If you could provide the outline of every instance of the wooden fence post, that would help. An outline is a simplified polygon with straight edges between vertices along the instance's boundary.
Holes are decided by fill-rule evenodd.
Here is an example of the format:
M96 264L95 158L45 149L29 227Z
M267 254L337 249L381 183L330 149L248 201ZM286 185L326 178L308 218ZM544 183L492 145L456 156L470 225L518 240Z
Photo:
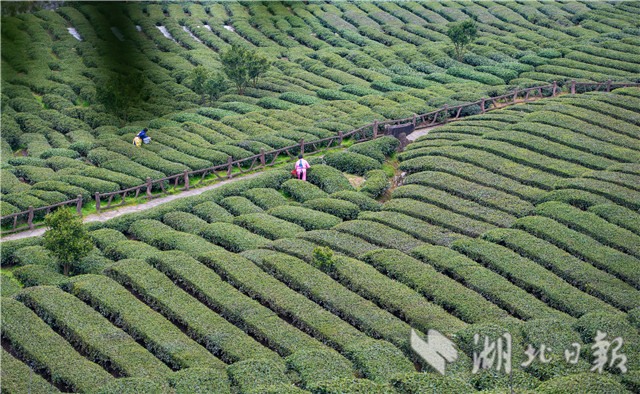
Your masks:
M184 190L189 190L190 186L189 184L189 180L188 171L186 170L185 169L183 173L184 175L184 181L185 187L184 185Z
M486 109L485 111L485 101L486 101L484 97L481 100L481 113L485 113Z
M571 83L571 94L575 94L576 90L575 92L575 84L576 84L575 80L572 80Z
M300 155L303 155L304 153L304 138L301 138L300 145Z
M29 206L28 213L29 211L28 218L28 225L30 230L33 230L34 228L33 222L34 216L34 208L33 206Z
M76 208L77 212L80 217L83 217L83 215L81 211L82 205L82 201L83 199L81 194L77 195L77 199L78 199Z
M514 90L513 103L515 104L517 100L518 89L516 87Z
M611 90L611 80L607 80L607 90L605 91L610 92Z
M416 124L417 114L415 113L413 113L413 118L412 123L415 128Z
M376 119L373 124L373 139L375 139L377 138L378 128L378 120Z
M146 180L147 185L147 189L146 192L147 196L151 197L152 196L151 192L152 188L152 181L150 177L147 177Z
M101 213L100 202L100 194L101 193L97 192L95 194L96 207L98 215L99 214Z
M555 81L554 80L553 85L552 97L555 97L556 95L557 86L557 82Z
M264 148L261 148L260 151L260 157L261 167L264 168L266 167L266 160L265 155Z
M228 165L227 174L228 178L231 179L232 177L232 172L233 168L232 163L232 157L230 156L228 156L227 167Z
M444 104L443 109L443 123L447 123L447 122L449 118L448 109L448 105L446 104ZM437 118L437 115L436 116Z
M343 141L343 132L341 131L340 130L338 135L339 139L339 142L337 146L341 146Z

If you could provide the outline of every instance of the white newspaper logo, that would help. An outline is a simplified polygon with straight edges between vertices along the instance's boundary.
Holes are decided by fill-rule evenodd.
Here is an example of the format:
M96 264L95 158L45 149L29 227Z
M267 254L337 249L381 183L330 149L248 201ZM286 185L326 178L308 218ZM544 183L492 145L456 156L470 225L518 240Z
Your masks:
M453 343L446 337L437 331L430 329L428 332L426 341L418 336L412 328L410 340L412 349L427 362L430 366L443 375L445 375L446 362L453 362L457 360L458 352L455 348Z

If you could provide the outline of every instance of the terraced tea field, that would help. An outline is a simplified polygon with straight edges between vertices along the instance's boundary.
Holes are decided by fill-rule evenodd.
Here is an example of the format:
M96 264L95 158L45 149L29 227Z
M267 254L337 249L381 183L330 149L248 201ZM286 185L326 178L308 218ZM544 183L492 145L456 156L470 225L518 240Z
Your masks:
M156 179L281 147L337 135L376 120L396 119L556 80L564 90L560 96L482 113L474 108L464 119L435 128L401 150L397 138L384 136L310 159L309 182L293 179L287 166L132 214L86 225L95 248L73 267L71 277L64 277L40 236L1 242L2 392L39 392L392 393L543 392L626 393L640 390L640 87L566 94L568 80L638 82L637 3L460 2L209 2L205 3L127 3L121 7L84 3L2 19L2 214L75 197L137 186L148 176ZM195 65L219 69L218 53L240 41L273 60L271 71L242 97L231 90L212 105L203 108L189 78ZM145 78L150 97L128 115L130 124L124 127L95 100L96 86L109 68L104 56L117 31ZM458 356L442 377L417 354L410 341L412 328L422 338L435 329L456 345ZM507 332L510 336L511 376L498 364L472 373L486 336L495 342ZM445 35L448 21L476 19L480 36L460 63ZM621 359L593 371L598 333L604 331ZM129 143L140 127L149 127L154 142L136 151ZM393 177L405 172L402 183L381 200ZM328 263L313 253L320 246L334 254ZM355 188L346 176L364 176L365 182ZM527 356L529 344L543 354ZM67 32L73 26L83 41ZM575 358L566 354L577 346Z

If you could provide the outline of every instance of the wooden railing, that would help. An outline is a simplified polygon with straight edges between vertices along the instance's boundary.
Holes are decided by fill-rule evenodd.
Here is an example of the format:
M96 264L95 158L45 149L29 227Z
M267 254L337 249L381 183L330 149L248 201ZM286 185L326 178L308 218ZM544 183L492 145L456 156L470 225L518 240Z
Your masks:
M229 155L227 163L199 170L189 171L155 180L148 178L144 184L127 189L106 193L95 193L96 208L98 212L124 205L128 196L136 198L152 199L165 196L169 193L164 184L173 183L174 190L186 191L190 188L230 179L234 176L296 160L299 153L313 154L342 147L343 140L349 138L356 143L378 138L384 130L385 126L411 123L415 126L432 127L458 120L466 116L464 110L476 106L475 112L483 113L511 105L523 103L549 97L556 97L562 88L555 82L551 84L523 89L515 89L513 93L478 100L474 102L451 106L444 105L443 107L421 115L414 114L411 118L374 122L346 133L340 132L335 136L307 142L302 139L298 144L266 152L262 148L260 154L233 161ZM13 229L1 232L5 234L30 229L43 224L33 224L33 213L46 209L48 213L52 208L73 203L79 204L77 210L81 217L82 197L49 206L16 213L1 217L3 224L8 219L13 218ZM584 91L603 91L610 92L612 88L625 87L640 87L640 83L614 83L610 80L606 82L580 82L570 81L566 92L574 94ZM18 216L28 215L27 225L17 228ZM190 177L199 177L200 181L192 185ZM158 194L151 194L154 187L163 191ZM210 175L215 175L215 178L205 179ZM101 204L106 198L106 206ZM238 172L233 172L236 167Z
M83 217L81 210L83 202L82 195L78 195L77 198L48 206L37 208L30 206L28 210L4 216L1 219L3 223L12 219L12 230L1 231L3 235L26 230L32 230L45 224L41 222L34 222L35 213L46 210L45 215L50 213L52 209L72 204L76 204L76 212L75 216ZM26 223L18 222L18 218L23 215L27 215L27 219ZM18 227L19 223L24 225L22 227Z

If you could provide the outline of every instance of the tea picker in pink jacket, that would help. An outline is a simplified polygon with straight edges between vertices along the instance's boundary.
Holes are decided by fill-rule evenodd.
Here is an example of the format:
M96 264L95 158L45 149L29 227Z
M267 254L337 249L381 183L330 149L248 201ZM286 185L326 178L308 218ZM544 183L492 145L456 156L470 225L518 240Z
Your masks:
M303 155L298 155L298 160L295 165L295 168L297 172L298 179L302 179L302 180L306 181L306 170L310 167L309 163L305 160L303 159Z

